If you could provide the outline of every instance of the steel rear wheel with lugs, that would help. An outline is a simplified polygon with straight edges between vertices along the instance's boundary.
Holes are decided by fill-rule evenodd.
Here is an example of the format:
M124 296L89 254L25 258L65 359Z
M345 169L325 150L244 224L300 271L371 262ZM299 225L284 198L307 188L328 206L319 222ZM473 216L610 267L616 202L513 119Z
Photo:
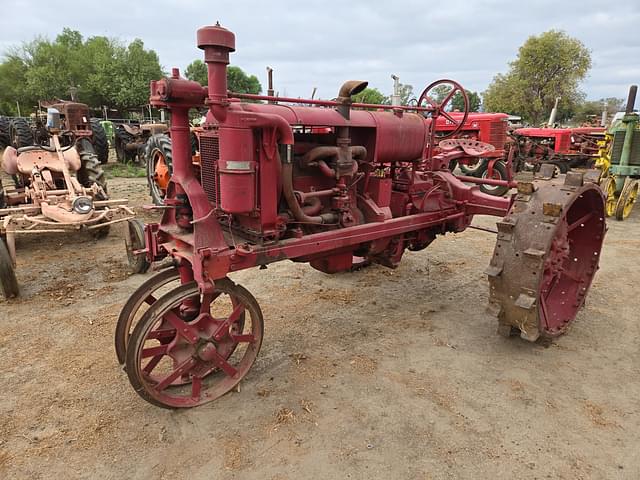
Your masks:
M145 313L134 329L129 340L126 353L126 371L133 388L142 398L155 405L166 408L184 408L197 406L215 400L236 387L252 366L258 354L263 339L263 317L255 298L245 289L228 279L217 281L212 294L200 294L196 282L182 285L158 299Z
M603 240L606 231L604 197L597 185L590 183L582 185L582 175L569 173L564 184L548 180L522 185L509 213L498 224L498 238L488 270L490 288L490 309L498 318L498 332L506 336L517 334L526 340L534 341L541 337L549 339L563 334L570 326L582 306L598 267ZM536 188L533 192L527 186Z

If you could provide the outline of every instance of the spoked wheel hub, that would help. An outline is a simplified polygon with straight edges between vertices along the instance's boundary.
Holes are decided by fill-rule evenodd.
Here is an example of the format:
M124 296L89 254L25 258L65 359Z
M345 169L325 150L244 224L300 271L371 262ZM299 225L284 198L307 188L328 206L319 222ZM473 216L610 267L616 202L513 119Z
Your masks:
M605 207L604 196L595 184L582 184L582 175L569 173L564 184L554 181L544 181L520 185L517 197L507 216L498 225L498 239L488 271L490 286L490 305L499 322L499 332L505 335L518 333L525 339L534 341L541 336L548 338L563 334L575 318L582 305L597 269L605 231Z
M168 408L191 407L214 400L234 388L247 373L254 362L261 345L263 332L263 318L257 302L243 287L234 284L229 280L217 281L213 293L200 295L196 283L185 284L171 291L156 301L143 316L132 333L126 350L126 369L132 386L146 400L156 405Z

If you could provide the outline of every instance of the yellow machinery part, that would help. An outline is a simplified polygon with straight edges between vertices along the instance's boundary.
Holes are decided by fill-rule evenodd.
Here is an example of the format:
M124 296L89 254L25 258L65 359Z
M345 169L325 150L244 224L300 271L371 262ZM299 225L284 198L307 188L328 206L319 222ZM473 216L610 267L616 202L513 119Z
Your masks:
M627 177L624 185L617 202L615 210L616 220L624 220L629 216L637 199L640 182L629 177Z

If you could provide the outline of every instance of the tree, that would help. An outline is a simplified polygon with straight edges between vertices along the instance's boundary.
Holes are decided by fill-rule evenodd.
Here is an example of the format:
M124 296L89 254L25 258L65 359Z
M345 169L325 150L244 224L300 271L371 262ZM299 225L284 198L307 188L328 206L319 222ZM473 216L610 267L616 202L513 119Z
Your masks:
M84 40L80 32L66 28L53 41L40 37L9 50L0 66L0 109L3 114L16 114L15 102L19 101L23 115L36 108L40 100L69 99L72 87L78 91L78 100L94 107L105 106L123 111L148 103L150 80L159 79L163 74L157 54L152 50L145 49L142 40L136 39L127 45L116 39L99 36Z
M368 87L364 89L364 90L357 94L352 96L352 101L355 103L380 104L388 104L390 100L377 89Z
M442 102L446 96L450 93L453 87L451 85L443 84L434 88L430 93L431 97L438 103ZM469 112L478 112L481 104L480 95L476 92L465 89L469 103ZM456 92L451 100L450 105L451 109L459 111L464 111L464 100L460 92Z
M247 75L240 67L234 66L229 66L227 69L227 76L228 90L237 93L259 94L262 92L262 88L258 78L254 75Z
M399 83L399 87L400 105L407 105L415 97L413 91L413 86L409 84L405 84Z
M478 112L480 108L481 104L481 99L480 95L476 92L465 89L467 96L469 104L469 112ZM452 97L451 105L454 110L463 111L464 109L464 100L459 91Z
M262 90L261 84L255 75L248 75L239 67L230 65L227 69L227 86L228 90L237 93L261 94ZM196 81L205 87L208 83L208 79L207 66L202 60L196 59L188 65L185 71L185 76L190 80Z
M551 30L540 35L529 37L520 48L516 60L510 63L509 71L505 74L497 74L483 95L485 110L502 112L521 115L525 119L534 124L539 124L548 116L554 104L556 97L561 97L558 112L558 120L566 118L582 100L584 96L579 89L579 83L586 75L591 66L590 51L578 40L569 36L563 31Z
M203 86L207 86L208 82L207 66L202 60L196 59L188 65L185 70L185 74L186 78L190 80L199 82Z
M576 107L575 114L572 119L574 123L578 124L595 120L599 124L603 110L605 107L610 121L613 114L623 110L625 105L625 100L621 98L612 98L601 99L596 101L585 101Z

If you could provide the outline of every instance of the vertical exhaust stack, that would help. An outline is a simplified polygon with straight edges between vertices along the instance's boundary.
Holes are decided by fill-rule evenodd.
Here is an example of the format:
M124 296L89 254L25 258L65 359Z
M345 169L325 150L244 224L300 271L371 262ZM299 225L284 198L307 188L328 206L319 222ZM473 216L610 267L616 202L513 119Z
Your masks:
M636 98L638 87L637 85L631 85L629 90L627 102L625 112L627 115L633 113L635 106Z
M557 111L559 100L560 102L561 97L556 97L554 106L552 109L550 116L548 120L548 126L549 128L553 128L557 115Z
M227 109L229 102L227 95L227 74L226 69L229 62L229 53L235 52L235 35L230 31L220 26L219 21L213 26L208 26L198 29L197 34L197 46L204 51L205 64L207 64L208 78L208 102L213 115L220 122L224 122L227 115Z

